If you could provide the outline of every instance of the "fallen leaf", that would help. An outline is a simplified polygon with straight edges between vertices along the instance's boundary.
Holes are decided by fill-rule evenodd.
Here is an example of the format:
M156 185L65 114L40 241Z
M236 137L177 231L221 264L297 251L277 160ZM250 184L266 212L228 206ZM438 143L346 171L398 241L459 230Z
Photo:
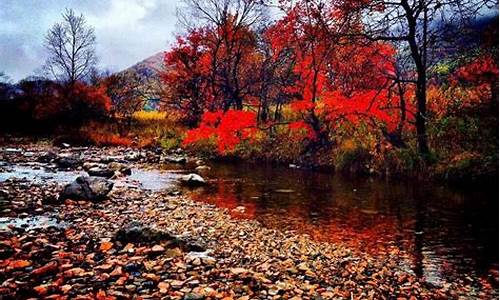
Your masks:
M72 288L72 286L68 284L61 286L61 291L65 294L69 292Z
M35 269L31 272L31 275L38 276L43 275L50 272L56 271L58 266L57 262L51 262L39 268Z
M113 247L113 243L111 242L102 242L100 245L99 249L104 252L106 252L112 248Z
M169 283L165 282L161 282L159 283L158 284L158 288L160 293L165 294L168 292L170 286Z
M24 268L31 265L31 262L26 260L14 260L9 263L9 267L13 269L17 269Z
M40 285L33 288L39 295L43 295L47 294L48 290L48 289L47 285L43 284L45 285Z
M122 268L121 266L117 266L110 274L110 276L118 276L122 274Z

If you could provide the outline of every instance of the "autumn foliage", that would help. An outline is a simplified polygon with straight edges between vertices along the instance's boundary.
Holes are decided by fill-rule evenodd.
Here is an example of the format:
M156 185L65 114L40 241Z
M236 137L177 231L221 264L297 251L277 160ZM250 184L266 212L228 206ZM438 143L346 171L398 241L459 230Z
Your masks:
M62 84L47 80L37 79L35 80L25 80L20 82L14 99L10 102L13 107L9 108L10 114L17 115L18 120L23 120L29 124L30 122L81 124L88 120L94 120L106 118L111 108L111 101L103 87L96 87L80 82L69 85Z
M161 76L167 90L166 99L169 108L179 111L187 125L195 128L187 132L183 145L187 146L210 141L221 154L236 151L238 144L259 140L261 153L266 148L277 149L271 145L277 138L300 143L301 153L318 153L326 149L338 146L354 135L369 136L369 141L360 142L371 156L386 155L384 149L406 148L413 143L418 144L418 152L428 157L429 152L426 127L433 125L433 118L442 118L462 109L490 103L492 108L497 106L498 64L494 54L482 50L464 60L455 54L437 58L423 52L420 37L411 41L418 44L408 54L400 46L408 46L409 36L405 39L383 34L379 37L367 27L362 15L367 12L384 15L389 7L379 1L283 1L277 3L282 12L279 19L268 23L245 17L249 10L222 10L216 5L210 10L198 11L206 20L178 37L171 49L165 53L165 71ZM430 66L440 61L449 63L446 78L435 76ZM259 1L247 1L248 7L259 7ZM426 55L430 59L423 68L421 59ZM403 25L406 19L398 15ZM225 125L231 120L235 123L230 126ZM390 3L396 7L402 4ZM248 114L253 118L244 118Z
M299 157L319 159L352 155L349 159L336 161L337 166L348 160L366 166L361 160L379 160L381 169L388 169L387 165L405 165L392 156L391 152L411 156L410 167L420 166L420 157L413 163L413 149L428 161L433 159L431 151L441 146L442 136L465 134L460 140L474 140L470 136L479 125L467 118L483 118L478 112L489 111L488 120L498 107L498 72L497 35L492 29L462 52L458 45L446 45L457 49L444 50L431 29L426 51L422 43L421 30L422 14L419 7L412 7L419 24L406 24L404 10L396 18L405 29L415 26L414 47L408 44L410 36L397 36L377 31L364 21L365 13L383 16L389 8L400 9L403 2L364 1L280 0L276 4L281 13L271 22L266 17L266 1L216 1L204 2L186 1L197 15L164 54L162 67L155 68L155 74L121 72L70 83L62 83L38 78L20 81L12 93L16 101L1 103L13 120L25 120L28 128L34 123L46 123L79 125L79 134L92 144L134 146L161 145L166 148L205 146L223 155L261 156L295 161ZM156 101L152 113L146 103L150 100ZM431 43L435 43L440 47L433 49ZM443 157L452 156L449 150Z
M184 141L186 145L213 138L220 152L227 152L251 136L253 131L289 125L290 132L298 134L311 143L330 144L330 135L338 126L347 123L353 126L362 123L374 128L383 128L387 131L394 131L400 121L397 99L388 89L388 76L394 73L394 51L389 43L348 41L345 36L350 29L341 24L342 13L335 7L321 7L300 1L287 10L285 16L258 34L250 24L235 24L235 17L229 15L222 24L192 30L184 36L180 36L172 49L165 54L166 72L162 75L165 85L172 89L168 99L172 107L181 111L190 125L199 126L188 132ZM294 115L286 119L282 110L288 106Z
M205 112L202 117L200 127L187 131L183 144L188 145L202 140L215 139L219 152L224 153L232 150L240 143L244 141L250 141L254 135L256 128L256 114L248 111L229 110L227 111Z

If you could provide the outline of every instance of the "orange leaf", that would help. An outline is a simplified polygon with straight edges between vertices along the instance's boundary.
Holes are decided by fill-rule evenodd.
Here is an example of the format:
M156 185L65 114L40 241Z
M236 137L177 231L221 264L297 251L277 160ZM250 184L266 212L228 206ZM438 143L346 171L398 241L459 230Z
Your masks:
M24 268L31 265L31 262L26 260L14 260L9 263L9 267L14 268L12 269L17 269Z
M47 285L41 285L37 286L33 288L39 295L43 295L47 294L48 290Z
M113 247L113 243L111 242L102 242L99 249L104 252L108 251L109 250Z

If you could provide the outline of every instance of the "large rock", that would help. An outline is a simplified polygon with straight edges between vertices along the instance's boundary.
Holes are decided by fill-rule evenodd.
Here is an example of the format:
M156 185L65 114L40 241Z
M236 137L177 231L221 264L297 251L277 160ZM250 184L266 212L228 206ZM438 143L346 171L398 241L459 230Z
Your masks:
M82 165L83 161L79 158L77 157L67 156L61 156L63 157L59 157L57 161L57 165L59 168L70 169L74 169Z
M57 159L57 154L51 151L48 151L39 156L37 160L38 162L49 163Z
M182 184L191 187L196 187L206 185L206 181L200 175L192 173L181 177L180 180Z
M166 241L175 239L176 238L167 232L148 227L136 222L132 222L123 228L118 230L115 234L115 240L119 241L125 244L128 243L147 243L145 244L156 243L162 241Z
M83 200L96 201L104 199L113 187L113 182L103 178L99 177L79 176L76 180L69 184L65 186L63 191L60 193L59 198L61 200L71 199L74 200Z
M168 232L143 225L140 223L133 221L116 232L114 238L117 241L121 242L122 244L133 243L146 244L148 245L162 243L167 248L178 248L186 252L201 252L206 251L205 242L189 237L181 237L173 235Z

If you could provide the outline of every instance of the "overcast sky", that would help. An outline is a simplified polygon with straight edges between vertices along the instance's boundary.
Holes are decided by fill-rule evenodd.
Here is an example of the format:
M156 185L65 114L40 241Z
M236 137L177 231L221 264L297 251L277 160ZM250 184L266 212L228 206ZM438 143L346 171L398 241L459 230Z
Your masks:
M97 40L96 50L100 60L99 67L114 71L124 69L158 52L166 50L174 39L175 33L179 31L176 18L176 8L181 0L31 0L0 0L0 72L4 72L14 80L18 80L30 75L43 64L46 54L43 44L45 34L52 25L61 20L61 13L67 8L72 8L78 13L84 14L88 23L95 28Z

